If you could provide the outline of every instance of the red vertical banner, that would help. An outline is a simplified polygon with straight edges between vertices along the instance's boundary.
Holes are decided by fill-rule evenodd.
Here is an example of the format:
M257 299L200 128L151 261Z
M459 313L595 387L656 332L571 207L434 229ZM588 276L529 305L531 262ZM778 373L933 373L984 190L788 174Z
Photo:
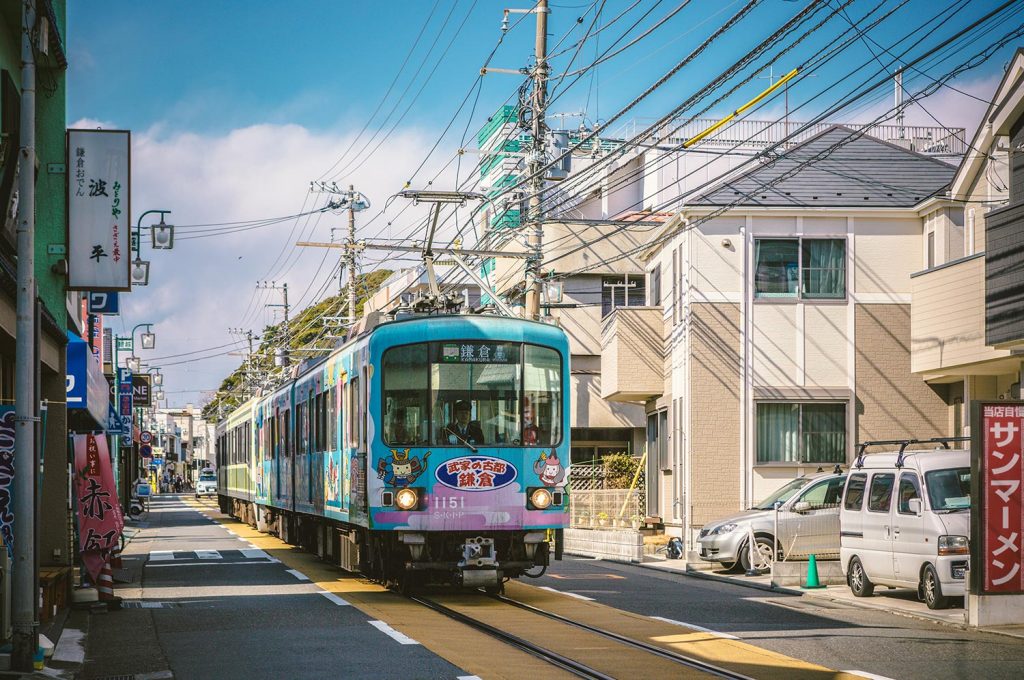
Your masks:
M111 550L119 545L124 523L121 507L118 500L111 467L111 460L106 438L90 434L74 435L75 467L75 482L78 510L80 550L84 564L92 577L96 579Z
M981 584L983 593L1024 593L1024 484L1024 407L1015 405L982 404L981 419L983 449L981 457L981 487L983 496L982 539L983 580Z

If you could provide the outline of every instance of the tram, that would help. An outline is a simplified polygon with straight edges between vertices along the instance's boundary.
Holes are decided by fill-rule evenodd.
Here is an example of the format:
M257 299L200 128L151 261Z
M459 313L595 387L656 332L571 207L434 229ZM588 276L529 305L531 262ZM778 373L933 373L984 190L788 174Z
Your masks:
M560 560L562 531L568 521L569 405L566 382L570 373L567 335L555 326L525 320L485 315L436 315L390 321L365 329L325 358L301 366L292 381L243 404L221 424L217 439L220 509L343 566L404 589L429 582L444 582L496 591L506 579L541 574L553 555Z

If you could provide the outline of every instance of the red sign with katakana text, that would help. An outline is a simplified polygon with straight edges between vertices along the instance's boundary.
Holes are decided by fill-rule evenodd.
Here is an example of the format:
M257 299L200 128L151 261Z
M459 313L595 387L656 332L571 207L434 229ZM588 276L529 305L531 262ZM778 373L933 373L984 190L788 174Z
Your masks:
M981 408L981 433L983 445L981 455L981 484L984 512L981 521L982 533L981 558L983 562L981 588L984 593L1024 593L1024 505L1021 498L1024 493L1024 406L983 404Z

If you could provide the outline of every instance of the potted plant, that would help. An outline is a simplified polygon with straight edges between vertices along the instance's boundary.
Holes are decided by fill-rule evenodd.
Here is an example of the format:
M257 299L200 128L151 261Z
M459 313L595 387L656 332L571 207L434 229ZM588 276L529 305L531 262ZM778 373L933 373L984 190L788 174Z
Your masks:
M602 511L597 514L597 519L599 526L607 526L609 517L607 513Z
M642 522L642 518L638 515L634 514L630 519L631 526L633 530L639 530L641 526Z

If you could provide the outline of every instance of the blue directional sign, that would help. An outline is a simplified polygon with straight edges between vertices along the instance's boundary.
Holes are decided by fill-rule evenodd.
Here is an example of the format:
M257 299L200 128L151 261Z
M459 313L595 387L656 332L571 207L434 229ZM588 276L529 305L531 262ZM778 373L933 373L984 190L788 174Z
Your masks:
M88 295L88 314L119 315L119 294L116 292L90 292Z
M110 434L121 434L122 428L121 417L114 405L108 401L108 424L107 429Z

